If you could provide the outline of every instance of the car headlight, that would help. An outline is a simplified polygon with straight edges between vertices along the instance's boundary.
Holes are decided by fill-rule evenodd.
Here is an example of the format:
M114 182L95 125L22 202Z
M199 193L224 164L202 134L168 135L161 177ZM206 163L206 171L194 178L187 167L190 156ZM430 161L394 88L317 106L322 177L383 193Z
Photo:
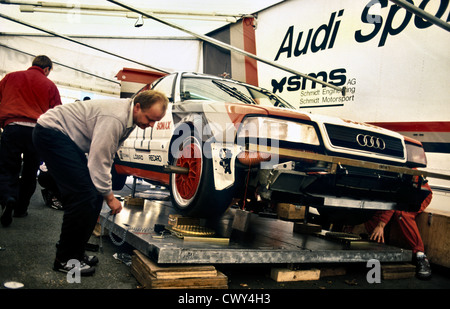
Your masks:
M320 145L320 143L315 129L312 125L290 121L289 120L266 117L248 117L244 119L238 133L238 140L243 138L251 140L257 138L260 144L261 139L285 141L295 143L303 143L313 145Z
M425 167L427 165L427 161L424 149L420 146L415 144L412 144L407 142L405 143L407 154L407 159L408 163L412 164L411 163L415 166Z

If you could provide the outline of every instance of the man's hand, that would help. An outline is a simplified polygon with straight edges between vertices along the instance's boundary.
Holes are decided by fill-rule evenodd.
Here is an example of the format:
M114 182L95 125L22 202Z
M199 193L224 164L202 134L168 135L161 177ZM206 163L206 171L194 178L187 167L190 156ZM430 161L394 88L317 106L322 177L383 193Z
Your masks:
M385 223L383 222L379 222L377 226L374 229L370 237L370 240L373 240L378 242L379 243L384 243L384 231Z
M116 198L115 198L113 193L110 193L110 194L104 197L105 201L111 210L111 214L114 215L120 213L120 212L122 209L122 205L120 201Z

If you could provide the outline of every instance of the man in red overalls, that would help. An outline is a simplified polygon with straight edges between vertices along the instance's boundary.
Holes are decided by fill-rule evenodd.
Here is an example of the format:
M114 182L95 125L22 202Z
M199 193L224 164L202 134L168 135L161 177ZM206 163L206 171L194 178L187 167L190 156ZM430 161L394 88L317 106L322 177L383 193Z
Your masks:
M422 203L418 212L410 212L394 210L382 211L377 212L372 219L365 223L366 229L370 235L370 239L384 244L384 228L391 219L397 223L401 230L406 240L412 249L417 267L417 277L420 279L429 279L431 276L431 269L430 264L424 252L424 245L415 220L417 215L425 210L431 202L432 196L432 192L429 185L425 183L424 187L430 192L427 197Z

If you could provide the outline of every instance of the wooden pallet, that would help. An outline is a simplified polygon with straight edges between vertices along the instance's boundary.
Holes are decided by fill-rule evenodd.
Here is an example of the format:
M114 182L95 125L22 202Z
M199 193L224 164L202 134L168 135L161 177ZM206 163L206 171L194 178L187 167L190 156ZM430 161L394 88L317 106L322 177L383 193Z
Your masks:
M386 280L395 279L401 279L412 278L415 276L415 272L416 268L413 264L405 263L395 263L393 264L382 264L381 266L382 278Z
M345 275L346 271L345 267L336 267L326 266L318 267L307 269L296 269L295 265L289 265L285 268L271 268L271 278L278 282L310 281L317 280L321 278L337 276Z
M320 280L320 269L297 270L292 270L284 268L273 268L271 271L271 278L277 282L286 282L303 281Z
M159 266L137 250L134 250L134 254L132 258L131 272L142 286L146 289L224 289L228 288L228 278L222 273L216 270L214 266L207 265L181 266Z

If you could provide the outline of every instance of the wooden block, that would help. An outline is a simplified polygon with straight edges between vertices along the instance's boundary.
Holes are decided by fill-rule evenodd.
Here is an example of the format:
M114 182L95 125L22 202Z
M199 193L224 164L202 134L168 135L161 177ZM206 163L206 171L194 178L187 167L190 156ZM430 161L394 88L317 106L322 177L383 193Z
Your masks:
M306 234L318 233L322 230L320 225L310 224L310 223L296 222L298 223L294 223L294 232Z
M174 266L162 267L157 265L150 260L137 250L135 250L132 259L131 272L140 284L146 289L224 289L228 288L228 278L223 273L219 272L212 266Z
M170 279L158 279L148 273L141 273L132 266L131 271L139 283L146 289L228 289L228 277L219 271L215 277L199 278Z
M145 199L141 198L131 197L132 196L128 196L124 198L124 201L125 205L132 206L143 206L145 202Z
M382 264L381 266L382 278L386 280L393 279L399 279L412 278L415 276L415 272L416 268L414 265L405 263L403 264Z
M188 236L184 236L183 239L185 241L200 242L204 242L214 244L228 245L229 243L230 238L211 237L198 237Z
M305 212L305 208L306 207L287 203L278 203L277 206L277 213L280 218L290 220L299 220L304 219Z
M95 227L93 231L93 235L96 237L100 237L101 235L101 225L100 223L96 223Z
M184 217L182 215L178 214L169 214L169 218L168 223L170 226L185 225L200 225L200 218Z
M135 263L140 271L149 273L149 274L157 279L169 279L192 278L200 278L213 277L217 276L217 271L214 266L208 265L180 266L159 266L137 250L133 250L134 254L132 258L132 264Z
M271 278L278 282L300 281L304 281L319 280L320 278L320 269L300 270L292 270L284 268L273 268L271 271Z

